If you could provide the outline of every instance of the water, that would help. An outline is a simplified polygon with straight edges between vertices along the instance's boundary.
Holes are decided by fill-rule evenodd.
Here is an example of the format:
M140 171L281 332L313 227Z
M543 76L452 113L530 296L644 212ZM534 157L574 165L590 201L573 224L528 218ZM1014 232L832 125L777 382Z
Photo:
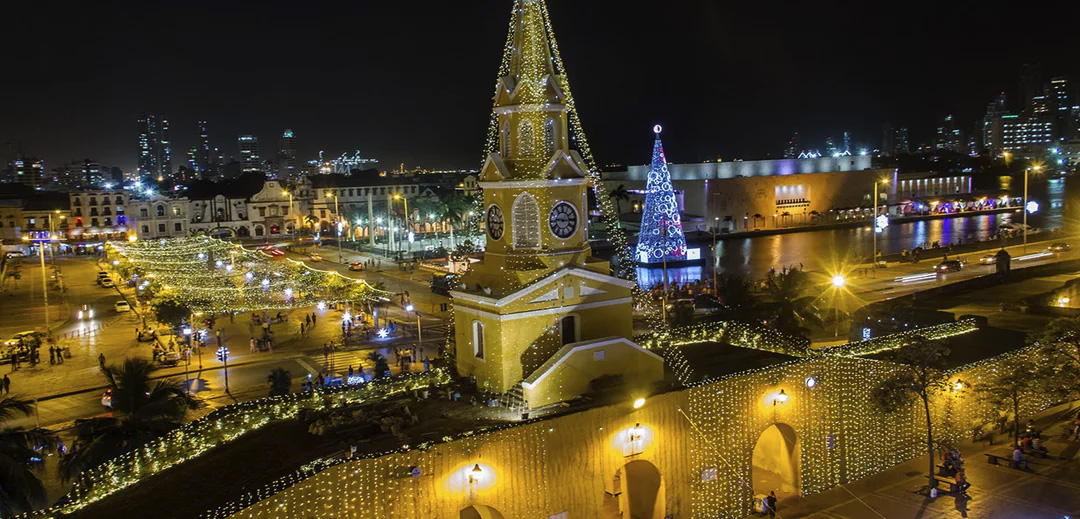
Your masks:
M719 271L760 278L771 268L781 269L785 266L801 266L809 270L823 269L832 271L849 254L870 257L872 253L872 239L875 234L870 227L860 227L807 232L726 239L717 242ZM876 236L878 250L884 254L899 253L905 248L909 250L919 246L928 246L937 240L942 246L994 238L1001 225L1022 222L1022 213L1010 212L918 221L892 225ZM1048 229L1062 227L1065 221L1064 208L1065 182L1060 179L1030 184L1029 197L1040 202L1040 212L1028 216L1028 224L1034 227ZM697 266L668 269L669 282L683 283L711 275L711 270L706 267ZM662 269L637 268L637 273L640 286L647 287L663 281ZM704 257L712 243L700 243ZM1022 190L1022 177L1018 183Z

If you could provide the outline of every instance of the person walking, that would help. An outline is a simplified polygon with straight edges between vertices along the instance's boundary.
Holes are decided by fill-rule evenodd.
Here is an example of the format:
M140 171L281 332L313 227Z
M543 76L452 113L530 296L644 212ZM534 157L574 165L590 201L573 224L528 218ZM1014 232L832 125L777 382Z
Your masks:
M10 380L7 374L5 374L2 381L2 389L5 394L10 394Z
M972 485L967 481L965 472L962 468L956 472L955 479L955 483L958 489L960 495L966 498L971 498L965 491Z
M105 368L105 357L104 353L100 353L98 357L99 364L102 370L106 369Z
M776 508L777 498L775 494L775 491L771 491L769 495L765 499L765 503L770 519L775 519L776 513Z
M314 312L312 312L312 323L313 325L317 324L317 314Z

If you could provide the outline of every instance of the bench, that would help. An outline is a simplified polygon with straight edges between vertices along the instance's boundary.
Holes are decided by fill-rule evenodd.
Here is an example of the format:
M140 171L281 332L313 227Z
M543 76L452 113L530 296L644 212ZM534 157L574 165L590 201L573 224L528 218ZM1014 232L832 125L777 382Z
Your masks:
M948 484L948 491L942 490L942 492L953 493L957 492L958 488L953 477L937 475L935 474L933 477L932 486L936 487L938 483L944 483ZM928 478L931 476L922 476Z

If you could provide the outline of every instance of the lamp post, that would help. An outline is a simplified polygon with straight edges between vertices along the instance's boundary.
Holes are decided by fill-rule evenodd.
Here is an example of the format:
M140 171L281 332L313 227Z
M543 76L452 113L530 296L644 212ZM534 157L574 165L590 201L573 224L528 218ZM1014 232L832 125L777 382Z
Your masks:
M50 323L47 281L47 275L45 271L44 250L44 245L43 240L38 240L39 254L41 269L43 293L45 325L45 332L47 336L49 333ZM29 237L24 236L24 239L29 240Z
M286 190L282 190L282 195L288 196L289 200L289 213L290 219L295 220L295 216L293 210L293 194ZM297 227L299 226L299 222L295 222L293 229L295 233Z
M341 219L338 204L338 196L328 191L326 193L326 197L334 199L335 207L334 214L335 212L335 222L338 250L338 263L342 263L341 224Z
M1025 169L1024 177L1023 212L1023 253L1027 253L1028 231L1027 217L1029 212L1028 207L1028 180L1029 172L1033 170L1037 172L1041 169L1041 166L1036 164Z
M712 252L712 283L714 296L718 295L717 282L717 273L718 259L716 253L716 239L719 222L719 217L714 217L714 226L712 232L713 237Z
M846 278L841 274L837 273L832 276L831 281L832 286L836 292L835 297L839 297L842 293L841 291L846 284ZM838 311L834 315L834 338L838 336ZM837 310L834 304L834 310Z
M404 206L404 230L407 234L410 230L409 221L409 214L407 202L407 198L399 193L395 193L392 198L395 200L402 199ZM411 241L407 248L411 253Z
M416 316L417 328L418 342L422 347L422 333L421 320L419 312L415 310L414 306L411 303L405 306L405 312L414 312Z
M227 347L221 346L217 351L218 360L224 363L224 375L225 387L226 393L229 393L228 371L227 362L229 352Z
M875 180L873 193L873 209L871 221L873 226L877 226L878 204L878 184L888 184L890 179L884 178L886 179ZM874 277L876 278L877 263L876 230L872 236L873 251L872 254L872 266Z

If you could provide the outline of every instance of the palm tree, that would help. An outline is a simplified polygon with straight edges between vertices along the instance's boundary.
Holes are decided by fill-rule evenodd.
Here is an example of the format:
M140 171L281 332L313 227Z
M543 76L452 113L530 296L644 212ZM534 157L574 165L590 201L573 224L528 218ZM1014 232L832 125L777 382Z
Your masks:
M377 351L371 351L366 357L373 362L373 374L374 378L383 378L385 372L389 370L389 365L386 357L382 355Z
M186 393L181 383L173 379L151 380L152 365L148 360L128 358L122 365L110 365L105 367L103 372L112 392L112 407L118 416L97 418L81 423L71 454L61 460L61 476L70 479L119 455L139 447L179 427L188 409L198 407L198 401Z
M34 450L53 443L52 435L43 429L36 429L25 431L19 428L5 428L0 433L0 517L6 517L43 507L47 504L45 488L35 472L42 466L42 455ZM5 423L16 415L29 415L33 409L30 403L9 396L0 399L0 421Z
M278 367L272 369L268 377L268 382L270 386L269 392L269 396L285 395L291 392L291 376L290 372L282 368Z
M759 213L756 213L752 215L754 222L755 229L758 225L758 223L757 223L759 219L763 221L764 223L764 216Z
M608 197L613 200L616 206L616 217L620 227L621 227L621 201L628 201L630 193L626 188L624 184L620 184L617 188L608 193Z
M808 332L803 323L813 317L812 313L814 297L805 295L807 291L812 285L812 281L802 270L786 269L779 273L770 272L766 278L765 291L770 298L773 311L772 325L779 330L793 335L806 336Z
M751 292L750 281L742 275L724 274L718 281L718 297L723 304L732 310L737 318L750 321L755 316L757 301Z

